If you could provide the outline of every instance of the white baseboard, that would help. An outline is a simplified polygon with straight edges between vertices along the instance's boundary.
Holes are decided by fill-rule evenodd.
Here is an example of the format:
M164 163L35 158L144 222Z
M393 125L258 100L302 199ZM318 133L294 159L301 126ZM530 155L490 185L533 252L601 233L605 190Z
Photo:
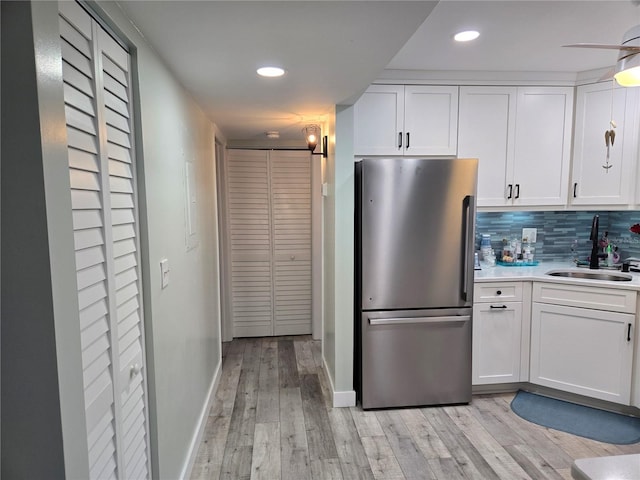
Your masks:
M206 399L199 417L195 431L189 446L187 458L180 475L180 480L188 480L191 476L191 475L198 451L205 429L209 413L217 390L221 375L222 363L222 358L220 360L207 394Z
M334 389L333 396L333 407L351 407L356 405L356 393L354 390L348 391L335 391Z
M356 406L356 393L354 390L348 391L336 391L333 380L329 374L329 370L326 363L325 359L323 358L324 367L330 386L333 396L333 407L337 408L348 407Z

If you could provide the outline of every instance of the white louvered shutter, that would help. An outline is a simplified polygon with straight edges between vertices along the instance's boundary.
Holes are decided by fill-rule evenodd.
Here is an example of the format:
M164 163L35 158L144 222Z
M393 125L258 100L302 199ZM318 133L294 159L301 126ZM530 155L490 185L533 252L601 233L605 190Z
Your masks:
M226 179L228 232L231 258L230 268L232 300L231 308L233 317L234 333L236 337L273 335L272 324L273 320L270 215L269 197L268 152L260 151L230 150L227 159Z
M270 169L272 200L272 216L274 279L274 335L284 335L309 334L311 329L311 213L310 156L308 152L273 151L270 156L271 160Z
M225 168L228 243L230 251L230 273L231 309L235 337L307 334L311 333L311 237L310 156L308 152L229 150Z
M148 426L143 345L133 160L129 79L129 55L76 2L60 2L60 17L65 105L80 317L90 478L149 479Z

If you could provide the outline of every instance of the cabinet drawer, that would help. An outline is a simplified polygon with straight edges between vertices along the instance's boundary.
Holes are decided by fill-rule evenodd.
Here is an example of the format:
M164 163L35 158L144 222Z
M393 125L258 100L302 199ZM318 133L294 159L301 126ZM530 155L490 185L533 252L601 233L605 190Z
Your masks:
M563 305L625 313L635 313L636 309L636 292L631 290L623 290L612 288L603 288L584 286L566 284L544 283L534 282L533 287L533 301L550 304Z
M474 286L474 302L479 303L503 302L510 301L521 301L523 296L522 293L522 282L493 282L491 283L476 283Z

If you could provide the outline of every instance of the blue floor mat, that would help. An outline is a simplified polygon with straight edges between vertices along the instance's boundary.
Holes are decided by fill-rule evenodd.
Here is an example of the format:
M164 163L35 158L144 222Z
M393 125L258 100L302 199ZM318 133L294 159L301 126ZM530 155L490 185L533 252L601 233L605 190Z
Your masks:
M562 401L523 391L519 391L511 403L512 410L522 418L536 424L602 442L613 444L632 444L640 442L640 418L615 413Z

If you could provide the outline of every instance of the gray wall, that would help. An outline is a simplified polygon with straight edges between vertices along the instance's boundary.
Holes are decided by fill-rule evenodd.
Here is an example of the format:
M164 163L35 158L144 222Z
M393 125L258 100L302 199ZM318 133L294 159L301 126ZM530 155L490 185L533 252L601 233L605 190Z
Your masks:
M329 194L324 200L324 317L323 350L329 376L334 388L334 405L344 406L355 403L355 394L353 388L353 314L354 274L353 270L354 214L354 168L353 145L353 106L337 106L335 125L335 148L332 144L325 168L325 180L329 185Z
M56 2L2 3L2 318L2 470L10 478L87 478L81 358L63 103L57 8ZM216 129L113 1L90 4L131 47L138 88L133 102L137 104L136 132L144 303L153 478L174 479L184 474L193 448L197 448L200 421L206 420L208 401L221 366L214 142ZM187 250L185 162L194 164L197 182L196 243ZM171 269L169 287L161 289L159 261L167 257Z
M76 413L84 410L77 296L65 128L62 85L62 67L58 34L57 3L2 2L1 56L2 134L2 201L2 300L1 358L2 404L2 477L7 478L81 478L88 476L85 417Z

